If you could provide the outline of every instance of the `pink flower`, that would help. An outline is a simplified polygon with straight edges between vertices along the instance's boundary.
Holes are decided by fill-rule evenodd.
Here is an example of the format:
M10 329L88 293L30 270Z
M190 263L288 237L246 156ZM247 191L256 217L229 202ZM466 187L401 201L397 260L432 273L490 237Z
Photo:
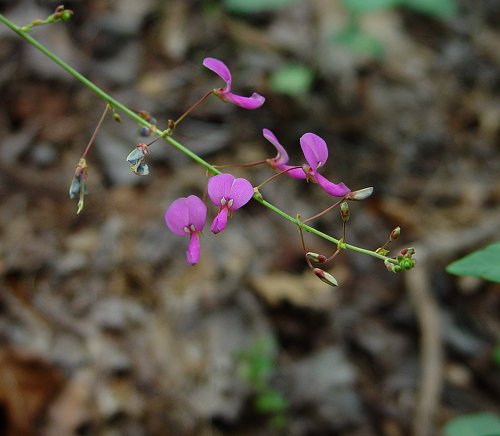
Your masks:
M231 92L232 78L230 71L224 63L214 58L204 58L203 65L221 77L226 82L226 86L223 88L218 88L214 90L214 94L216 95L224 101L229 102L246 109L256 109L263 105L265 98L257 93L253 93L250 97L245 97L237 95Z
M177 235L190 235L190 240L186 255L187 264L194 265L199 262L200 254L200 246L199 237L205 225L207 212L207 207L199 197L192 195L177 199L170 205L165 214L165 219L168 229Z
M330 195L336 197L343 197L351 191L344 183L334 184L316 171L325 164L328 158L328 149L325 141L320 137L312 133L305 133L300 139L300 144L307 164L302 164L301 168L289 170L286 174L294 178L307 180L316 183L326 192ZM273 133L267 129L263 129L263 134L266 139L274 145L277 150L277 155L273 158L267 161L271 168L283 171L293 167L294 166L286 165L289 159L288 155Z
M236 178L230 174L219 174L209 179L207 191L212 202L219 207L219 211L211 225L211 231L215 234L220 233L226 226L228 217L231 215L231 212L244 206L252 197L254 193L253 187L249 181L243 178Z
M289 170L286 174L294 178L301 179L306 179L306 174L300 166L300 168L290 169L295 167L285 164L289 161L289 157L284 147L280 143L276 137L271 131L267 129L263 129L263 136L270 142L274 145L277 150L277 155L273 158L267 160L268 165L274 170L284 171Z

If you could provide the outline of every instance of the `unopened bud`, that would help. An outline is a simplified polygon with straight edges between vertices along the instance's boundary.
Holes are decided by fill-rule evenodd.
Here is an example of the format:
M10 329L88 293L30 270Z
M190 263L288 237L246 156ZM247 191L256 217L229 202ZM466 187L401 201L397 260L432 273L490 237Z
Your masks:
M343 221L343 222L347 222L349 219L350 218L349 207L348 203L345 201L341 203L340 210L341 217Z
M71 17L73 15L73 11L71 10L65 9L67 10L63 10L60 15L60 19L63 21L68 21Z
M371 196L373 192L373 187L368 187L355 191L353 191L347 194L346 197L347 200L354 200L356 201L363 200Z
M116 112L113 112L112 117L115 122L121 123L121 119L120 115Z
M401 272L402 271L402 267L398 265L393 263L388 259L387 258L384 262L385 265L388 271L395 273Z
M326 256L317 253L311 252L307 252L306 255L306 257L313 261L317 263L322 263L326 262L327 258Z
M399 226L392 230L392 232L390 234L390 241L394 241L395 240L399 237L401 232L401 228Z
M337 280L330 274L323 270L319 268L313 268L313 273L321 280L327 284L331 286L337 287L338 285Z
M152 129L146 126L140 126L139 131L139 136L144 137L149 137L152 133Z

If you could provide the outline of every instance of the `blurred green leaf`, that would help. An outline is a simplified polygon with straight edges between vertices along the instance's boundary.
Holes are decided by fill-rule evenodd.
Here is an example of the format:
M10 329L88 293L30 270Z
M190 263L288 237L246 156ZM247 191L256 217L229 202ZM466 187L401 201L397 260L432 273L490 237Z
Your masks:
M311 70L303 65L292 64L288 64L277 70L271 75L269 84L270 88L273 92L294 96L302 95L309 91L313 80L313 74Z
M247 349L241 352L240 357L240 375L246 380L255 388L259 388L264 385L269 374L274 370L275 366L274 358L276 350L276 345L273 336L266 336L258 340Z
M285 411L288 406L288 402L283 396L282 394L277 391L270 389L258 395L255 401L255 405L257 410L261 412L268 413L274 413L281 412Z
M497 345L493 350L492 357L493 361L496 365L500 367L500 345Z
M439 18L443 19L451 17L456 14L457 8L455 0L402 0L401 4L406 7L417 11L426 14Z
M378 10L387 9L399 5L401 2L401 0L342 0L342 3L346 8L355 13L363 13L370 12Z
M232 12L245 14L249 14L263 12L274 11L279 10L291 5L298 0L224 0L224 4L227 9Z
M475 414L459 417L452 420L447 423L444 428L444 436L496 436L500 435L500 418L492 413L478 413Z
M382 59L384 52L382 44L374 37L356 28L350 27L334 35L334 40L335 42L344 46L353 53L372 57L376 59Z
M461 276L472 276L500 283L500 242L497 242L490 245L483 249L474 252L454 262L447 266L446 271L449 273Z

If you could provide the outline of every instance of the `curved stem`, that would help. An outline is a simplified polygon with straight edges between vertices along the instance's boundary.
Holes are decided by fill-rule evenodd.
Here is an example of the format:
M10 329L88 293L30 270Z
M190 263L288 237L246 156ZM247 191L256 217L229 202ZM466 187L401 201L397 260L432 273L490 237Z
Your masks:
M51 60L113 107L120 110L130 118L147 127L152 128L152 124L142 118L130 109L112 97L70 66L26 32L22 31L19 27L0 13L0 21L25 40L40 51ZM255 194L253 198L264 206L300 228L308 232L338 245L339 240L299 221L267 201ZM171 145L189 157L212 174L221 174L219 170L197 155L170 136L171 130L167 129L163 131L158 129L155 131ZM343 248L365 254L386 261L386 260L397 265L397 261L370 250L348 244L344 244ZM206 98L211 93L207 93Z

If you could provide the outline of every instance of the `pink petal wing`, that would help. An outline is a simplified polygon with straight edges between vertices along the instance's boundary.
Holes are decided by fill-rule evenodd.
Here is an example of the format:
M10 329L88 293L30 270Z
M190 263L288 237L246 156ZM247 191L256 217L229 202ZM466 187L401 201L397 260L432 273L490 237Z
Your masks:
M343 197L351 191L344 183L335 184L327 179L317 172L314 177L314 178L320 187L326 192L330 195L336 197Z
M293 178L298 179L305 179L306 175L304 171L301 167L297 168L295 166L285 165L278 164L277 166L276 164L276 169L283 171L290 169L290 170L285 173L287 175ZM289 168L294 168L292 169Z
M205 58L203 61L203 65L221 77L226 83L226 89L228 92L231 88L232 79L230 71L226 65L221 61L214 58Z
M221 174L213 176L209 179L207 189L208 194L212 202L217 206L221 206L221 200L223 197L227 199L231 197L230 196L231 188L235 178L230 174Z
M189 265L194 265L199 262L200 254L200 248L199 233L191 233L190 237L190 241L186 253L186 260Z
M280 143L274 133L269 130L264 128L262 132L264 137L276 148L277 154L273 161L276 165L282 164L286 164L289 160L289 156L284 148Z
M238 178L234 180L232 185L231 190L229 197L233 199L233 203L229 208L230 210L234 210L238 209L250 201L254 193L253 187L249 181L243 178Z
M227 207L223 207L215 217L212 223L210 228L212 233L217 234L221 232L225 229L227 223L228 217L228 209Z
M183 197L174 201L168 208L165 214L165 218L166 224L170 231L176 234L181 235L187 235L183 228L190 224L189 223L188 198Z
M250 97L245 97L234 94L230 92L225 92L221 97L223 100L234 104L245 109L256 109L263 105L265 101L264 97L254 92Z
M203 230L206 220L207 212L207 208L203 201L198 197L194 195L187 196L187 205L189 216L189 224L194 225L196 232L200 232Z
M326 142L320 137L312 133L306 133L300 138L300 142L303 153L309 165L314 172L317 168L325 164L328 158L328 150Z

